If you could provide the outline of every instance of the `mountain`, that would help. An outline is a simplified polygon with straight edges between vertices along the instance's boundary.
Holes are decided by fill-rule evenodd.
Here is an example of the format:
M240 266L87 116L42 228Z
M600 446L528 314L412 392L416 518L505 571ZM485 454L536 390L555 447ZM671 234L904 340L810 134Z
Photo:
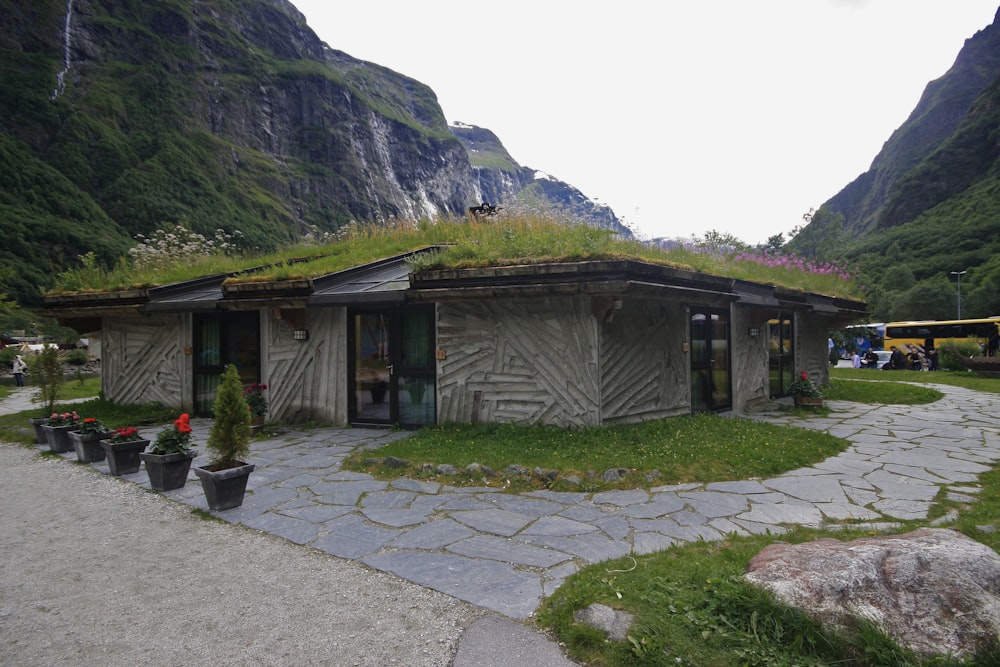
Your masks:
M957 311L957 283L952 272L966 271L962 284L962 315L968 317L1000 313L1000 35L999 12L993 23L966 40L949 72L928 84L910 116L887 140L868 170L823 204L810 223L788 244L791 250L808 253L811 248L824 247L860 267L872 290L869 299L873 319L953 319Z
M945 199L967 189L969 185L982 177L997 156L996 149L982 132L988 124L979 123L978 132L969 126L983 120L989 95L977 106L976 101L1000 77L1000 28L994 23L967 40L949 71L942 77L929 83L909 117L889 138L867 171L824 204L828 209L845 216L845 229L857 233L904 224ZM942 149L947 154L933 155ZM975 152L962 155L967 149Z
M526 210L540 209L565 215L570 219L583 221L593 226L614 231L626 238L632 238L632 231L621 223L610 207L591 200L574 187L542 172L517 164L504 147L498 137L490 130L463 123L454 123L449 130L460 140L467 151L473 172L474 184L482 203L501 204L511 208Z
M460 131L449 128L433 91L426 85L381 66L356 59L323 43L307 25L304 16L286 0L82 0L0 0L0 223L0 289L23 303L33 304L58 273L76 264L78 255L93 251L99 263L110 264L121 258L137 236L180 223L209 237L218 229L241 232L247 248L272 249L312 231L333 231L353 220L372 222L463 214L487 197L499 204L533 198L558 207L575 200L595 220L612 228L617 221L610 209L588 208L585 197L566 184L523 177L532 171L515 163L494 136L493 144L509 161L502 165L477 164Z

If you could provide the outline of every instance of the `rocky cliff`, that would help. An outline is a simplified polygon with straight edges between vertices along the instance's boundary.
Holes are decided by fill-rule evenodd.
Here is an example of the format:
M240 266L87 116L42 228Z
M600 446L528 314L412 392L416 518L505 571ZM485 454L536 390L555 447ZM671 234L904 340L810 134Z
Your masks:
M455 123L449 129L460 140L467 151L472 169L475 189L481 203L488 203L518 210L541 210L615 232L627 238L632 238L632 231L621 223L610 207L594 201L572 186L543 172L518 164L510 155L496 135L490 130L463 123Z
M37 0L30 3L0 0L0 235L9 240L0 246L0 262L15 269L0 276L0 289L28 303L82 252L94 251L100 262L111 263L124 253L134 237L179 222L208 235L218 229L242 231L247 246L272 249L313 229L332 231L352 220L377 221L463 214L486 196L502 204L535 183L532 179L498 182L527 170L513 163L496 173L483 164L473 168L467 146L449 130L433 90L418 81L328 47L310 30L301 14L286 0Z

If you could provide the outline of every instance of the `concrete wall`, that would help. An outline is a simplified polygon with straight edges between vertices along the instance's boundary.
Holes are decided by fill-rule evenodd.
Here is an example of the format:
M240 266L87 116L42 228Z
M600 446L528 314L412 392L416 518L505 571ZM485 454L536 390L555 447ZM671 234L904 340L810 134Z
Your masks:
M438 422L459 422L542 423L563 426L594 426L600 423L600 396L598 324L593 315L590 297L539 297L439 303L437 346L446 356L438 362Z
M261 378L268 387L266 394L269 403L267 419L276 421L297 422L313 421L343 425L347 423L347 315L344 307L309 308L305 312L305 329L310 333L307 341L299 341L292 339L292 331L298 327L280 319L274 309L264 310L261 325Z
M795 346L796 371L805 370L816 385L824 386L829 383L829 348L828 343L831 324L828 318L819 316L805 316L797 313L795 330L796 336Z
M740 411L751 405L768 400L770 391L769 380L769 361L767 333L767 321L770 313L761 310L734 305L731 310L732 334L732 357L733 410ZM758 336L750 336L750 328L758 329Z
M170 314L139 318L104 318L102 333L102 390L108 400L123 404L136 404L158 402L181 411L191 411L192 405L191 314Z
M597 316L600 320L601 423L633 422L690 413L689 357L683 348L688 336L686 307L679 303L624 298L620 310L614 310L609 323L599 310Z

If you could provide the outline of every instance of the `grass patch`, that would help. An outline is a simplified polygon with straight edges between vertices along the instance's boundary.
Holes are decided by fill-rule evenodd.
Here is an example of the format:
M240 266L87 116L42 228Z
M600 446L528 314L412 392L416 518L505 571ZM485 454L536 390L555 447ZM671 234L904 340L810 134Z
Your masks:
M230 523L205 510L200 508L194 508L189 511L193 516L201 520L226 524Z
M730 538L720 543L694 542L644 556L626 557L591 565L574 574L552 596L544 600L538 612L538 623L555 631L573 659L593 667L631 665L704 667L866 665L958 665L943 658L923 663L870 625L849 637L835 635L799 611L776 602L770 595L740 580L749 560L776 538L770 535ZM632 613L636 618L626 642L608 642L600 632L573 622L573 613L596 602ZM782 542L797 543L832 535L812 529L797 529L781 536ZM862 531L850 530L834 534L837 539L852 540L868 534ZM974 664L991 664L987 658Z
M131 405L120 405L98 398L92 400L74 403L56 404L56 412L77 411L82 418L95 417L110 428L119 428L127 426L135 426L140 427L168 423L177 417L176 409L165 407L159 404ZM28 418L41 416L41 410L37 408L12 414L0 415L0 441L30 444L35 443L34 434Z
M993 393L1000 393L1000 378L980 376L968 371L935 371L931 372L902 370L898 371L883 371L867 369L839 368L831 368L830 373L831 379L857 379L870 380L878 382L901 382L925 384L940 384L961 387L977 391Z
M832 379L828 387L823 387L822 392L825 399L832 400L841 400L872 404L891 404L918 405L932 403L942 398L944 394L938 390L927 387L916 387L895 381L863 381L868 378Z
M484 485L502 487L515 491L543 488L566 490L601 490L607 488L633 488L676 483L736 480L773 475L820 461L845 449L847 441L820 432L713 415L692 415L634 424L573 430L544 426L446 424L422 429L410 437L350 457L343 466L347 469L368 472L381 479L404 476L456 485ZM620 481L601 482L601 475L609 469L625 469L629 471ZM456 475L441 475L436 469L443 463L460 470ZM464 471L471 464L479 464L490 470ZM509 469L513 465L525 470L521 475ZM385 460L391 458L408 462L404 465ZM543 474L555 471L558 475L534 474L537 467Z
M943 507L959 509L959 518L954 527L969 537L988 546L994 550L1000 552L1000 470L994 469L979 476L979 491L976 502L970 503L952 500L942 500Z
M101 391L101 378L98 376L84 377L66 381L59 390L59 400L73 400L99 396Z
M79 378L67 379L59 390L58 399L62 401L74 400L99 396L101 391L101 376L84 376ZM12 387L0 386L0 400L9 396L13 391ZM33 387L29 381L27 389L33 401L38 393L37 387ZM39 412L42 407L41 403L37 403Z

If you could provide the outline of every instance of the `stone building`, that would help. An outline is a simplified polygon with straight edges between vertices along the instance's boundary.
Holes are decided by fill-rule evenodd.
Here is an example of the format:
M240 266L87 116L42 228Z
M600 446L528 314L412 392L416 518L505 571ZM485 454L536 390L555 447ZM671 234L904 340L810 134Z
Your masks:
M717 276L635 260L591 261L412 272L408 253L307 280L259 282L221 275L146 290L46 296L47 311L82 333L101 332L103 387L106 398L123 404L157 402L199 415L210 413L221 371L234 362L245 382L266 382L270 420L346 424L397 424L408 427L447 422L501 422L579 427L660 418L697 412L738 410L783 394L797 372L804 369L819 385L828 382L828 332L864 316L865 303Z

